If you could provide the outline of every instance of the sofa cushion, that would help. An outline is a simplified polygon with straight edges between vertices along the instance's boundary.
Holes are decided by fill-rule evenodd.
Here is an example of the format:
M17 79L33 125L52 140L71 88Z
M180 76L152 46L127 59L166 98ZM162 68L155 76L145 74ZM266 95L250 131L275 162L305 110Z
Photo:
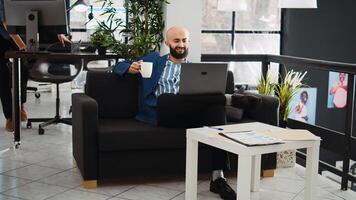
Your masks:
M185 136L186 130L181 128L172 128L160 127L140 122L133 119L99 119L98 130L98 143L100 151L133 150L156 149L169 149L185 148L186 141Z
M242 120L243 118L243 109L237 108L232 106L226 105L225 107L226 117L227 121L234 122L238 122Z
M98 112L99 118L132 118L137 115L138 109L138 81L136 76L128 75L124 77L121 77L115 74L105 72L95 71L88 71L86 83L85 88L85 93L89 96L96 100L98 104Z
M262 99L259 95L255 95L251 93L234 93L231 97L231 105L237 108L248 110L255 110L259 108L262 104Z
M238 124L246 123L256 122L257 121L249 118L244 117L243 119L238 122ZM236 122L231 121L227 121L227 125L237 124Z

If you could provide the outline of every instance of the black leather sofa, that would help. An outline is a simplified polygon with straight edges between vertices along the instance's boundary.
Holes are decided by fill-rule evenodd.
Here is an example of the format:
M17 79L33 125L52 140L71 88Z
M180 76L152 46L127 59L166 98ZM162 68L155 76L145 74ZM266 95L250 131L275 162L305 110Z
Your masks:
M84 180L84 187L96 187L97 180L139 176L178 175L184 175L185 169L185 129L160 127L138 122L134 118L138 110L137 106L138 92L138 81L136 76L130 76L120 77L111 73L88 71L85 92L72 94L72 101L73 155ZM261 95L262 102L258 109L244 111L244 119L240 122L259 121L274 125L278 125L278 113L279 103L276 98ZM209 149L201 145L199 152L199 168L200 172L209 170L211 160ZM262 170L276 168L276 155L272 154L262 155ZM233 75L229 73L227 93L234 93ZM232 155L231 165L236 168L236 156Z

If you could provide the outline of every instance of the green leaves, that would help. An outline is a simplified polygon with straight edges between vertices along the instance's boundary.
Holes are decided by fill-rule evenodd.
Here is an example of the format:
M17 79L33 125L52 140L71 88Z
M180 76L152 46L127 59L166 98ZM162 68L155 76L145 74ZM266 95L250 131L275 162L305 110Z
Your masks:
M116 41L112 33L101 29L97 29L92 35L91 33L90 39L91 43L97 47L110 47L110 45Z
M115 32L118 28L123 27L123 21L119 18L116 15L116 11L115 7L112 6L113 4L111 0L97 0L96 2L100 3L101 2L102 3L102 7L104 11L99 15L108 15L107 19L102 21L97 20L97 26L96 30L92 35L91 33L90 39L91 43L98 47L98 46L110 48L113 44L117 43L117 41L115 37Z
M277 84L275 90L276 94L280 101L280 119L287 120L290 112L290 104L292 100L298 89L304 86L305 86L302 82L302 81L305 76L307 72L302 73L300 72L295 72L293 70L289 71L288 71L280 84Z
M128 20L125 27L123 21L116 17L116 10L113 6L113 0L97 0L96 2L102 3L103 13L100 15L109 15L106 21L98 21L98 29L91 35L91 41L98 43L102 42L105 46L109 48L114 52L122 56L124 59L135 60L142 56L151 52L160 50L160 46L163 40L163 31L164 27L163 12L163 6L169 2L165 0L124 0L124 6L127 10ZM127 37L128 41L127 43L116 39L114 32L119 29L123 29L120 32L120 37ZM111 35L105 38L107 39L103 39L101 34Z
M162 34L164 28L163 13L162 11L165 0L125 0L125 6L128 12L129 18L126 29L121 32L129 35L129 43L130 47L126 49L128 49L129 53L127 59L135 60L144 55L150 52L154 51L158 51L163 40L163 32Z
M292 70L288 71L284 70L286 71L285 75L282 79L281 83L272 83L273 78L270 72L271 71L268 71L266 79L262 77L258 82L257 88L259 93L262 94L271 95L275 94L279 99L280 103L280 109L279 113L280 119L286 121L290 112L290 104L294 96L299 88L303 87L307 86L306 85L302 83L302 81L307 73L307 72L302 73L300 72L295 72Z
M274 94L275 84L271 81L273 81L273 79L272 75L270 71L267 72L267 77L265 78L262 76L260 80L259 80L257 85L257 89L259 93L259 94L272 95Z

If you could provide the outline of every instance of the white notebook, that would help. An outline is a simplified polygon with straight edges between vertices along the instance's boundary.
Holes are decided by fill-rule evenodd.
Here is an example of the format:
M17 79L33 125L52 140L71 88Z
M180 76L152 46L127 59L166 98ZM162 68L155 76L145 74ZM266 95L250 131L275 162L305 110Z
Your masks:
M254 131L238 131L234 132L221 132L218 134L238 143L248 146L261 146L266 145L283 144L284 142L283 140L274 138L266 135L260 134Z

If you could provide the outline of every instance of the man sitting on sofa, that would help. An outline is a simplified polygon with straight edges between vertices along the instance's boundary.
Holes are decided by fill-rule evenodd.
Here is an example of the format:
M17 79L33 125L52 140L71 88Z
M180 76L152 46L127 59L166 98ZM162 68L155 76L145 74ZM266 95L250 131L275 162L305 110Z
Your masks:
M165 44L169 47L170 51L169 55L160 56L156 51L145 56L140 60L135 62L129 61L120 62L114 68L113 72L120 75L131 74L140 74L141 62L153 62L152 74L150 78L146 78L140 77L139 100L139 112L135 119L143 122L161 126L170 126L186 128L196 127L206 125L208 126L225 124L225 118L224 114L213 114L216 108L213 103L210 105L205 103L202 107L200 102L191 101L191 99L176 95L179 91L180 71L181 63L187 62L188 49L189 43L189 33L185 28L176 26L168 29L166 36ZM212 179L210 183L210 191L218 194L224 199L229 200L236 199L236 193L227 183L222 171L227 169L227 152L212 147ZM170 102L173 112L165 112L164 116L157 115L156 107L158 97L166 95L173 95L177 98L168 98ZM190 119L195 118L204 118L200 124ZM190 116L188 117L178 117L176 116ZM175 103L174 99L178 99Z

